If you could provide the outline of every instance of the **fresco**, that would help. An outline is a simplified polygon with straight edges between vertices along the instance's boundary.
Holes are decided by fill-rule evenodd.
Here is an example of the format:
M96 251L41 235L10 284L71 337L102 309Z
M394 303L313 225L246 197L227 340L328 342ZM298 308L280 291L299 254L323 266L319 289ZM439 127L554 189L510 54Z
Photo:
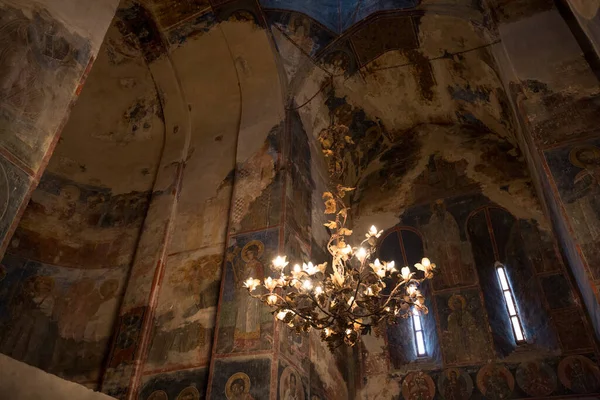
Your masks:
M212 379L211 394L210 399L245 400L269 399L271 370L271 360L266 358L241 359L217 360L213 363L213 368L220 373L214 375Z
M281 400L305 400L307 397L307 375L299 373L296 369L284 362L280 362L278 374L278 381L277 398Z
M196 400L205 399L208 370L207 368L196 369L172 372L155 375L143 376L141 386L138 397L139 400Z
M591 360L584 356L573 356L565 358L561 361L558 367L558 376L562 384L574 392L579 394L583 394L595 392L600 387L600 371L596 365Z
M274 276L275 271L271 271L271 261L277 254L279 243L279 229L275 229L234 236L230 239L225 261L225 272L222 295L217 344L217 353L245 352L254 350L269 349L273 343L273 318L268 307L262 305L259 300L251 298L242 283L249 277L263 279L269 276Z
M433 400L436 392L436 388L432 378L424 372L415 372L406 376L402 384L402 394L404 399L409 400Z
M473 382L469 374L464 371L454 368L449 368L441 373L438 379L438 390L441 397L445 400L465 400L469 399L473 391Z
M311 56L315 55L335 38L336 34L322 24L311 18L301 13L276 10L264 10L267 20L270 25L279 29L294 43L305 53Z
M487 399L494 400L499 400L509 398L514 388L514 379L510 371L504 366L497 364L489 364L480 369L477 375L477 386L480 391Z
M542 362L526 362L519 365L516 372L516 380L520 388L529 395L533 397L542 397L551 395L557 389L557 380L556 373L546 364Z
M490 354L490 345L487 332L479 327L487 325L487 321L478 290L464 290L459 292L434 296L438 312L439 329L442 333L442 351L444 359L444 363L449 365L470 364L487 359Z
M92 54L88 40L75 34L39 6L29 16L20 10L4 4L0 23L0 40L6 46L0 64L2 83L0 91L0 130L2 137L0 145L33 171L37 170L60 123L76 88Z
M365 2L361 2L356 0L344 0L340 2L329 0L322 2L313 1L309 2L292 3L279 0L261 0L260 3L265 9L280 9L291 10L303 13L318 21L331 30L339 34L372 13L383 10L398 9L408 9L416 7L420 2L420 0L369 0Z
M221 269L223 263L222 248L211 250L206 249L173 255L168 258L160 291L158 304L155 310L153 336L144 370L171 368L176 365L205 365L209 362L220 285Z
M89 382L98 380L101 366L108 349L126 273L123 269L77 270L42 264L8 255L3 261L6 274L0 285L0 326L0 352L54 374L80 382Z
M600 140L576 143L545 150L544 154L553 179L575 234L576 239L582 250L588 266L592 274L592 279L600 279L600 205L597 201L600 197L600 178L598 171L600 164Z
M432 214L428 221L420 228L426 240L426 253L428 257L444 267L440 269L439 274L434 277L433 285L436 290L459 286L468 286L476 283L476 274L474 274L474 262L470 244L466 241L462 240L458 223L451 213L447 211L446 206L443 200L438 200L431 205Z

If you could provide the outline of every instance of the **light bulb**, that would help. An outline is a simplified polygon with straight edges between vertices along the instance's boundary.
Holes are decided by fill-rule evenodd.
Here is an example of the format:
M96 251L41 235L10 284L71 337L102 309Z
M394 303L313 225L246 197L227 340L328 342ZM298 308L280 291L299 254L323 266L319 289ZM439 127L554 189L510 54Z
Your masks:
M272 305L276 304L277 300L277 296L273 294L272 294L267 297L267 304Z
M360 262L363 262L367 255L367 251L363 248L362 247L358 249L358 250L355 254L357 258Z
M284 320L287 314L287 310L282 310L277 313L276 318L282 321Z
M317 286L314 291L315 291L316 296L317 295L321 295L323 292L323 290L321 286Z
M328 337L331 335L331 332L329 328L325 328L324 331L325 336Z
M286 256L277 256L272 262L274 267L280 269L286 268L284 267L288 265L288 263L286 260Z
M307 290L311 290L313 285L311 281L307 279L303 283L303 288Z
M428 258L424 258L421 260L421 264L425 267L429 267L431 264L430 260Z
M351 329L346 329L346 335L351 335L352 331Z

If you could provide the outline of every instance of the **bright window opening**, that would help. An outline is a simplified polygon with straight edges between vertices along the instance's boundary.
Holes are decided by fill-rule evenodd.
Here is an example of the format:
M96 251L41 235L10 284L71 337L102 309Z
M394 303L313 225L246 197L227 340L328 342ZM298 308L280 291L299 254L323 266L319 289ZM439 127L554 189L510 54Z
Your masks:
M413 310L412 321L417 353L418 356L426 356L426 352L425 345L424 336L420 312L415 308Z
M509 284L504 265L497 263L496 268L501 289L503 293L504 300L508 312L514 335L516 342L520 343L525 341L525 336L515 301L513 293Z

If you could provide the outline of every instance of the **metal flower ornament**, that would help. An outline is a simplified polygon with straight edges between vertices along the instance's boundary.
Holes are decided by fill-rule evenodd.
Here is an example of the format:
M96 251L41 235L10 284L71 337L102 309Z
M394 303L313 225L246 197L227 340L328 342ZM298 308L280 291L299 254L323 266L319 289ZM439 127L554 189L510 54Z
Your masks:
M299 333L315 329L320 330L322 340L327 342L331 350L344 344L352 346L360 339L361 335L372 331L379 335L381 324L395 324L399 318L408 318L416 310L425 315L428 311L418 286L425 280L432 279L436 266L425 257L412 268L405 266L398 269L393 261L387 262L374 258L378 238L384 233L372 226L359 246L354 247L348 244L352 231L346 227L348 210L343 201L346 193L354 189L338 185L335 192L324 192L325 214L335 217L324 225L332 231L327 246L332 261L319 264L307 263L290 265L286 256L279 256L272 260L272 267L281 274L278 278L268 277L263 280L250 278L244 283L250 295L271 307L276 318Z

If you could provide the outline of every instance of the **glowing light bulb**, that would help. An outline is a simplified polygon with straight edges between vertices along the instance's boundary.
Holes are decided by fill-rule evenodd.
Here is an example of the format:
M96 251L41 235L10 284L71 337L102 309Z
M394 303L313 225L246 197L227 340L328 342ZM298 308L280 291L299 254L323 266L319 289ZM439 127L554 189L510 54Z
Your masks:
M429 267L431 264L430 260L428 258L424 258L421 260L421 264L425 267Z
M307 279L303 283L303 288L307 290L311 290L313 285L311 281Z
M323 290L321 286L317 286L314 291L315 291L316 296L317 295L321 295L323 292Z
M363 248L362 247L358 249L358 250L355 254L355 255L360 262L363 262L367 256L367 251Z
M372 235L376 235L378 233L377 229L373 224L370 228L369 233Z
M277 300L277 296L273 294L272 294L267 297L267 304L272 305L276 304Z
M329 328L325 328L324 331L325 336L328 337L331 335L331 332Z
M276 318L282 321L284 320L287 314L287 310L282 310L277 313Z
M351 329L346 329L346 335L351 335L352 331Z

